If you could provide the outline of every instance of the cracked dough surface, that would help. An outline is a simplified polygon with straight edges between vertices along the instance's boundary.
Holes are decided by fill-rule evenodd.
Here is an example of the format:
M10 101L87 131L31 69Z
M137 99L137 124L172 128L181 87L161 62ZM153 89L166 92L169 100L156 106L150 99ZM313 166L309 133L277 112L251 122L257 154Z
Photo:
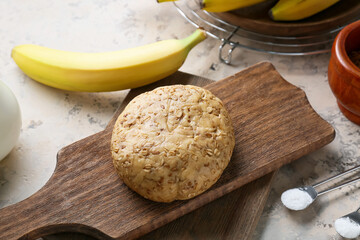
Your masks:
M228 113L220 99L207 90L199 87L188 85L172 85L158 88L139 95L131 101L117 119L113 130L111 142L111 149L114 165L120 177L128 187L148 199L159 202L168 202L192 198L208 189L217 181L228 164L230 160L235 143L233 127Z

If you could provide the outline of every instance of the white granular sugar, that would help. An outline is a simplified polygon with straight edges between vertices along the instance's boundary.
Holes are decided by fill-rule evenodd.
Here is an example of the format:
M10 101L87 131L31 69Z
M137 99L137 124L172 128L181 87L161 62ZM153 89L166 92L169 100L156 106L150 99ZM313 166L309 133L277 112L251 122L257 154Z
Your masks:
M355 238L359 236L360 234L360 225L348 217L344 217L337 219L335 222L335 228L336 230L342 237L347 238Z
M282 194L281 199L282 203L288 208L292 210L303 210L313 202L313 200L310 195L306 192L297 188L293 189L290 189L286 191Z

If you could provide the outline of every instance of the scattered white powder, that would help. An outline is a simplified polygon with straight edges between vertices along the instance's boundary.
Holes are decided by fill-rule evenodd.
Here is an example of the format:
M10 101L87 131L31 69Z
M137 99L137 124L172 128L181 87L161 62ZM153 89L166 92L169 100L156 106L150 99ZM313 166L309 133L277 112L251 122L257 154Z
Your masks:
M297 188L293 188L295 189L290 189L284 192L281 196L281 200L284 205L288 208L292 210L302 210L309 206L313 201L312 197L305 191L301 190Z
M359 236L360 234L360 225L358 224L348 217L344 217L337 219L335 222L335 228L339 235L340 235L345 238L355 238Z

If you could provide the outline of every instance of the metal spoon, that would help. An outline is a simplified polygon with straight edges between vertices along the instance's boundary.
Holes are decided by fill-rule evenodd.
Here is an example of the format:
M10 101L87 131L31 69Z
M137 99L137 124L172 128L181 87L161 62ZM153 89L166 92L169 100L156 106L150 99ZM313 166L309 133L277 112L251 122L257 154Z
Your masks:
M345 238L357 238L360 234L360 214L359 212L360 208L357 209L357 210L340 218L335 221L335 228L339 235L340 235Z
M329 182L335 179L360 169L360 166L358 166L336 175L328 178L311 186L306 186L287 190L282 194L281 198L284 205L288 208L292 210L302 210L306 208L313 202L314 202L317 197L329 192L354 183L360 180L360 177L350 180L339 185L327 189L320 192L318 192L315 188L319 186ZM297 201L298 204L292 204L291 201ZM305 192L307 194L299 194L299 191ZM297 193L298 195L293 197L290 195L295 195Z

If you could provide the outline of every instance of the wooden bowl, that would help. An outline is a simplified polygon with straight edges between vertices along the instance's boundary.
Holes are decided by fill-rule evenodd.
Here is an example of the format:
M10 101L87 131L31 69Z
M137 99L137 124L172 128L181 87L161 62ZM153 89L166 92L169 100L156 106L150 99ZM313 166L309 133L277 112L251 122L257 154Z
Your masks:
M328 76L329 84L337 100L338 105L343 114L350 120L355 123L360 125L360 68L355 65L351 60L349 56L349 53L355 50L360 50L360 20L350 24L340 31L334 41L330 60L328 68Z
M352 0L340 1L327 9L313 16L303 20L288 22L276 22L271 19L268 14L269 9L276 3L276 0L269 0L264 2L248 7L229 12L217 13L213 13L218 17L232 24L247 30L267 35L278 36L298 36L315 35L333 30L348 23L352 20L358 18L360 15L360 1L356 0Z

